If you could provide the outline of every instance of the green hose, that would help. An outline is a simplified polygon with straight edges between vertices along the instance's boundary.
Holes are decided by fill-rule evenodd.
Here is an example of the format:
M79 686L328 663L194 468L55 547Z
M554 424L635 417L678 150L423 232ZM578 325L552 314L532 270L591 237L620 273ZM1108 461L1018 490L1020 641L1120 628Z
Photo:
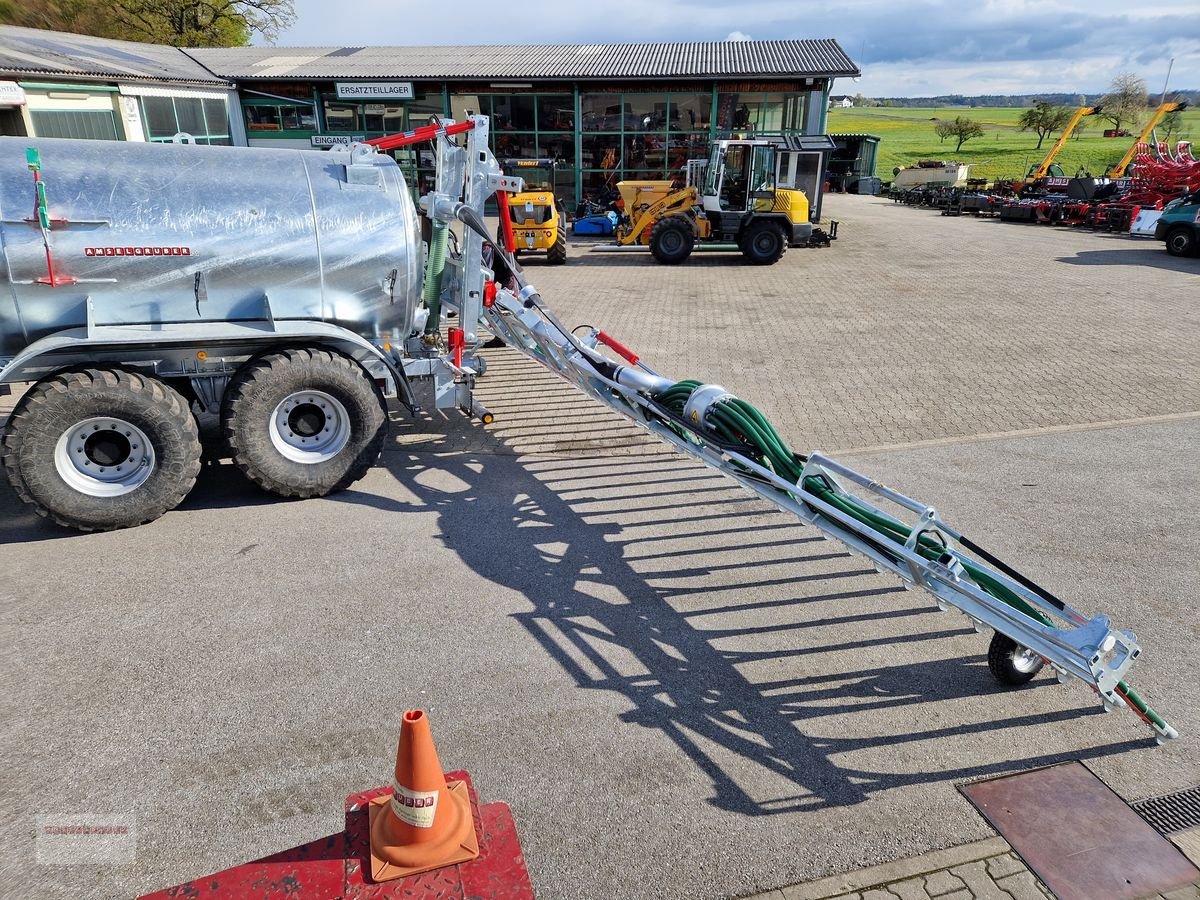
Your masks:
M437 335L440 330L440 301L449 233L447 222L434 221L429 246L429 252L424 280L423 301L429 313L424 329L424 335Z
M805 459L793 452L766 418L754 407L739 398L728 395L709 406L704 424L724 440L747 445L758 454L760 462L788 482L798 484L802 492L810 494L866 526L887 540L902 546L909 540L912 530L896 519L861 505L849 496L835 489L823 478L810 476L801 481ZM988 570L969 560L959 557L964 569L984 592L1046 626L1053 626L1052 619L1002 583ZM694 379L675 383L653 397L657 402L682 418L690 395L702 384ZM1164 730L1170 727L1144 701L1135 691L1122 681L1117 688L1131 706L1157 727ZM916 552L927 560L937 560L947 549L929 534L920 534L915 545Z

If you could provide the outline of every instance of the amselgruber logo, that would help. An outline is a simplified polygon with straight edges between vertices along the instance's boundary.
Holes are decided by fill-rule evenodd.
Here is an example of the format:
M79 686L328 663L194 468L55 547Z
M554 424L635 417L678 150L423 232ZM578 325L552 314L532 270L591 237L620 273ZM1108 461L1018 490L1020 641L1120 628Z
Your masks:
M157 247L153 246L139 247L86 247L84 251L85 257L123 257L132 256L139 257L162 256L191 256L191 247Z
M45 865L129 865L135 862L136 848L136 819L131 815L97 814L61 815L37 816L35 841L37 863Z

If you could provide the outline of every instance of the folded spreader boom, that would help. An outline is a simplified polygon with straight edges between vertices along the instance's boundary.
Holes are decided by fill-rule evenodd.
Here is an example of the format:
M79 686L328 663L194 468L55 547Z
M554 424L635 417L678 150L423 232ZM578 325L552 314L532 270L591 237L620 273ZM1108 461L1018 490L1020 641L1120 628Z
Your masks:
M664 378L606 333L590 328L580 335L566 329L525 279L509 248L496 246L482 220L482 201L490 192L520 189L501 182L486 154L486 120L478 117L464 149L438 139L439 166L466 151L466 190L459 196L430 193L421 204L434 219L462 221L494 254L480 259L486 281L476 293L466 275L472 264L464 251L461 283L447 282L443 299L459 308L464 329L478 320L503 341L684 454L713 467L756 494L870 560L877 570L895 574L906 588L920 587L932 594L939 608L959 610L979 632L994 630L988 656L989 668L1000 681L1012 685L1024 683L1048 663L1063 682L1076 677L1097 693L1106 709L1128 706L1153 729L1158 743L1179 736L1123 679L1141 651L1133 632L1113 629L1105 615L1088 618L989 553L941 519L937 511L815 451L806 457L792 451L758 410L718 385ZM508 230L506 203L500 202L502 233ZM602 344L622 359L618 362L601 351ZM878 503L888 503L903 512L889 513Z

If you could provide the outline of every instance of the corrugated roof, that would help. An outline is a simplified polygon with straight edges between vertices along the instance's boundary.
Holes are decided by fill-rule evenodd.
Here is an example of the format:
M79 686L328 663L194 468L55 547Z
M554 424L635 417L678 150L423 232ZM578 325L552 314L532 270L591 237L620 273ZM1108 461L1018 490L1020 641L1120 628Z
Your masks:
M255 47L190 49L186 51L213 72L228 79L269 79L376 78L419 79L542 80L820 77L858 76L859 70L834 39L808 40L736 41L680 43L517 45L312 48Z
M176 47L107 39L75 34L12 26L0 26L0 74L10 76L71 76L93 79L154 81L195 84L222 85L227 83Z

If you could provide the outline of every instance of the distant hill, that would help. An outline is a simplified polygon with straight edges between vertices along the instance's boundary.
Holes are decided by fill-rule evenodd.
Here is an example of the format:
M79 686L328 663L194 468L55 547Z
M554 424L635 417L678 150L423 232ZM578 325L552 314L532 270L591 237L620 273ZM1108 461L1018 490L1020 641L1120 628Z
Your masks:
M1104 94L1040 93L1020 95L947 95L923 97L879 98L863 98L861 94L851 98L856 105L907 108L962 107L966 108L985 107L1031 107L1038 101L1044 100L1059 105L1071 107L1097 104ZM1171 90L1167 98L1187 99L1191 105L1200 104L1200 89ZM1150 98L1156 103L1159 95L1152 93Z

